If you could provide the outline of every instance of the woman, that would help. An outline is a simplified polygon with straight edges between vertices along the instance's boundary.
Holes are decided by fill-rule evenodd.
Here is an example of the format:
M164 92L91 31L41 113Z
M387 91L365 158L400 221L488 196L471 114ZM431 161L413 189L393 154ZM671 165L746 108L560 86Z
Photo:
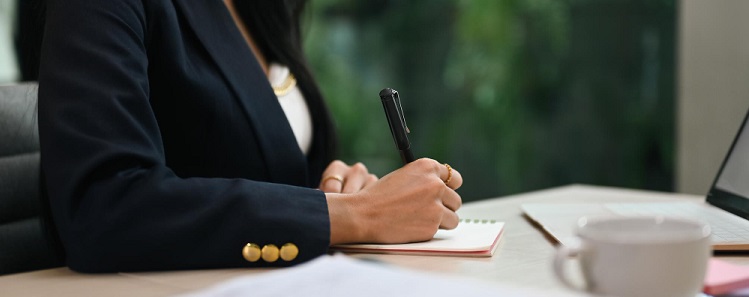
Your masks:
M353 242L410 242L430 239L438 228L455 228L461 199L454 190L463 183L459 173L430 159L420 159L377 180L360 163L350 167L339 161L330 162L335 142L331 120L302 56L299 29L302 1L111 0L56 0L49 2L40 71L39 118L42 164L54 222L66 252L66 263L74 270L91 272L293 265L326 253L330 245ZM273 89L267 75L285 64L294 78ZM303 99L291 104L297 111L286 111L282 106L285 95L296 90Z

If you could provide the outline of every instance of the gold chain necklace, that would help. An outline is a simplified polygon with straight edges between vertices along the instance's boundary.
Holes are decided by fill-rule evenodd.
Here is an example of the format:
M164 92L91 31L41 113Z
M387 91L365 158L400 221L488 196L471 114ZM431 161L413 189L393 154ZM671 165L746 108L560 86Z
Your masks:
M285 95L288 93L296 86L297 82L296 78L294 77L292 73L289 73L289 74L286 78L280 85L276 86L272 86L272 88L276 96L280 97Z

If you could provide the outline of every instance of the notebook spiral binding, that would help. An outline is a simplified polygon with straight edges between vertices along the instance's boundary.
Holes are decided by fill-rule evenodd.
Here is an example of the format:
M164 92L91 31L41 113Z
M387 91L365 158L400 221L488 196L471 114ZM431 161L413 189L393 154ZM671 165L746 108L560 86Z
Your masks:
M496 220L480 219L459 219L459 223L464 223L483 224L494 224L498 222Z

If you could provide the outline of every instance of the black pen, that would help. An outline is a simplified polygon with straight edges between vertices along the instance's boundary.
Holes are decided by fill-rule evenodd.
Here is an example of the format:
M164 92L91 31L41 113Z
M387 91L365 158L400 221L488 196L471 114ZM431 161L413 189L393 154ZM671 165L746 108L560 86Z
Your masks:
M410 143L407 135L410 131L407 126L401 105L400 99L397 91L390 88L386 88L379 92L379 95L383 105L389 126L396 146L400 153L401 158L404 164L407 164L415 160L413 153L411 151Z

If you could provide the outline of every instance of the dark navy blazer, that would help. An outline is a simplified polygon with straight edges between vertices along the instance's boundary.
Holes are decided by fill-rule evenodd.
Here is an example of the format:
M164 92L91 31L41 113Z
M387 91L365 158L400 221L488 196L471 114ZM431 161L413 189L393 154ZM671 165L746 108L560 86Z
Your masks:
M328 210L324 193L314 188L327 161L322 159L327 127L315 126L313 147L308 158L300 151L288 122L267 79L221 0L57 0L49 2L40 73L39 116L42 163L53 219L65 250L67 263L73 270L88 272L212 268L217 267L287 266L327 253L330 234ZM284 245L292 242L299 247L299 256L291 262L280 260L273 263L244 261L241 251L247 243ZM318 124L328 114L312 114Z

